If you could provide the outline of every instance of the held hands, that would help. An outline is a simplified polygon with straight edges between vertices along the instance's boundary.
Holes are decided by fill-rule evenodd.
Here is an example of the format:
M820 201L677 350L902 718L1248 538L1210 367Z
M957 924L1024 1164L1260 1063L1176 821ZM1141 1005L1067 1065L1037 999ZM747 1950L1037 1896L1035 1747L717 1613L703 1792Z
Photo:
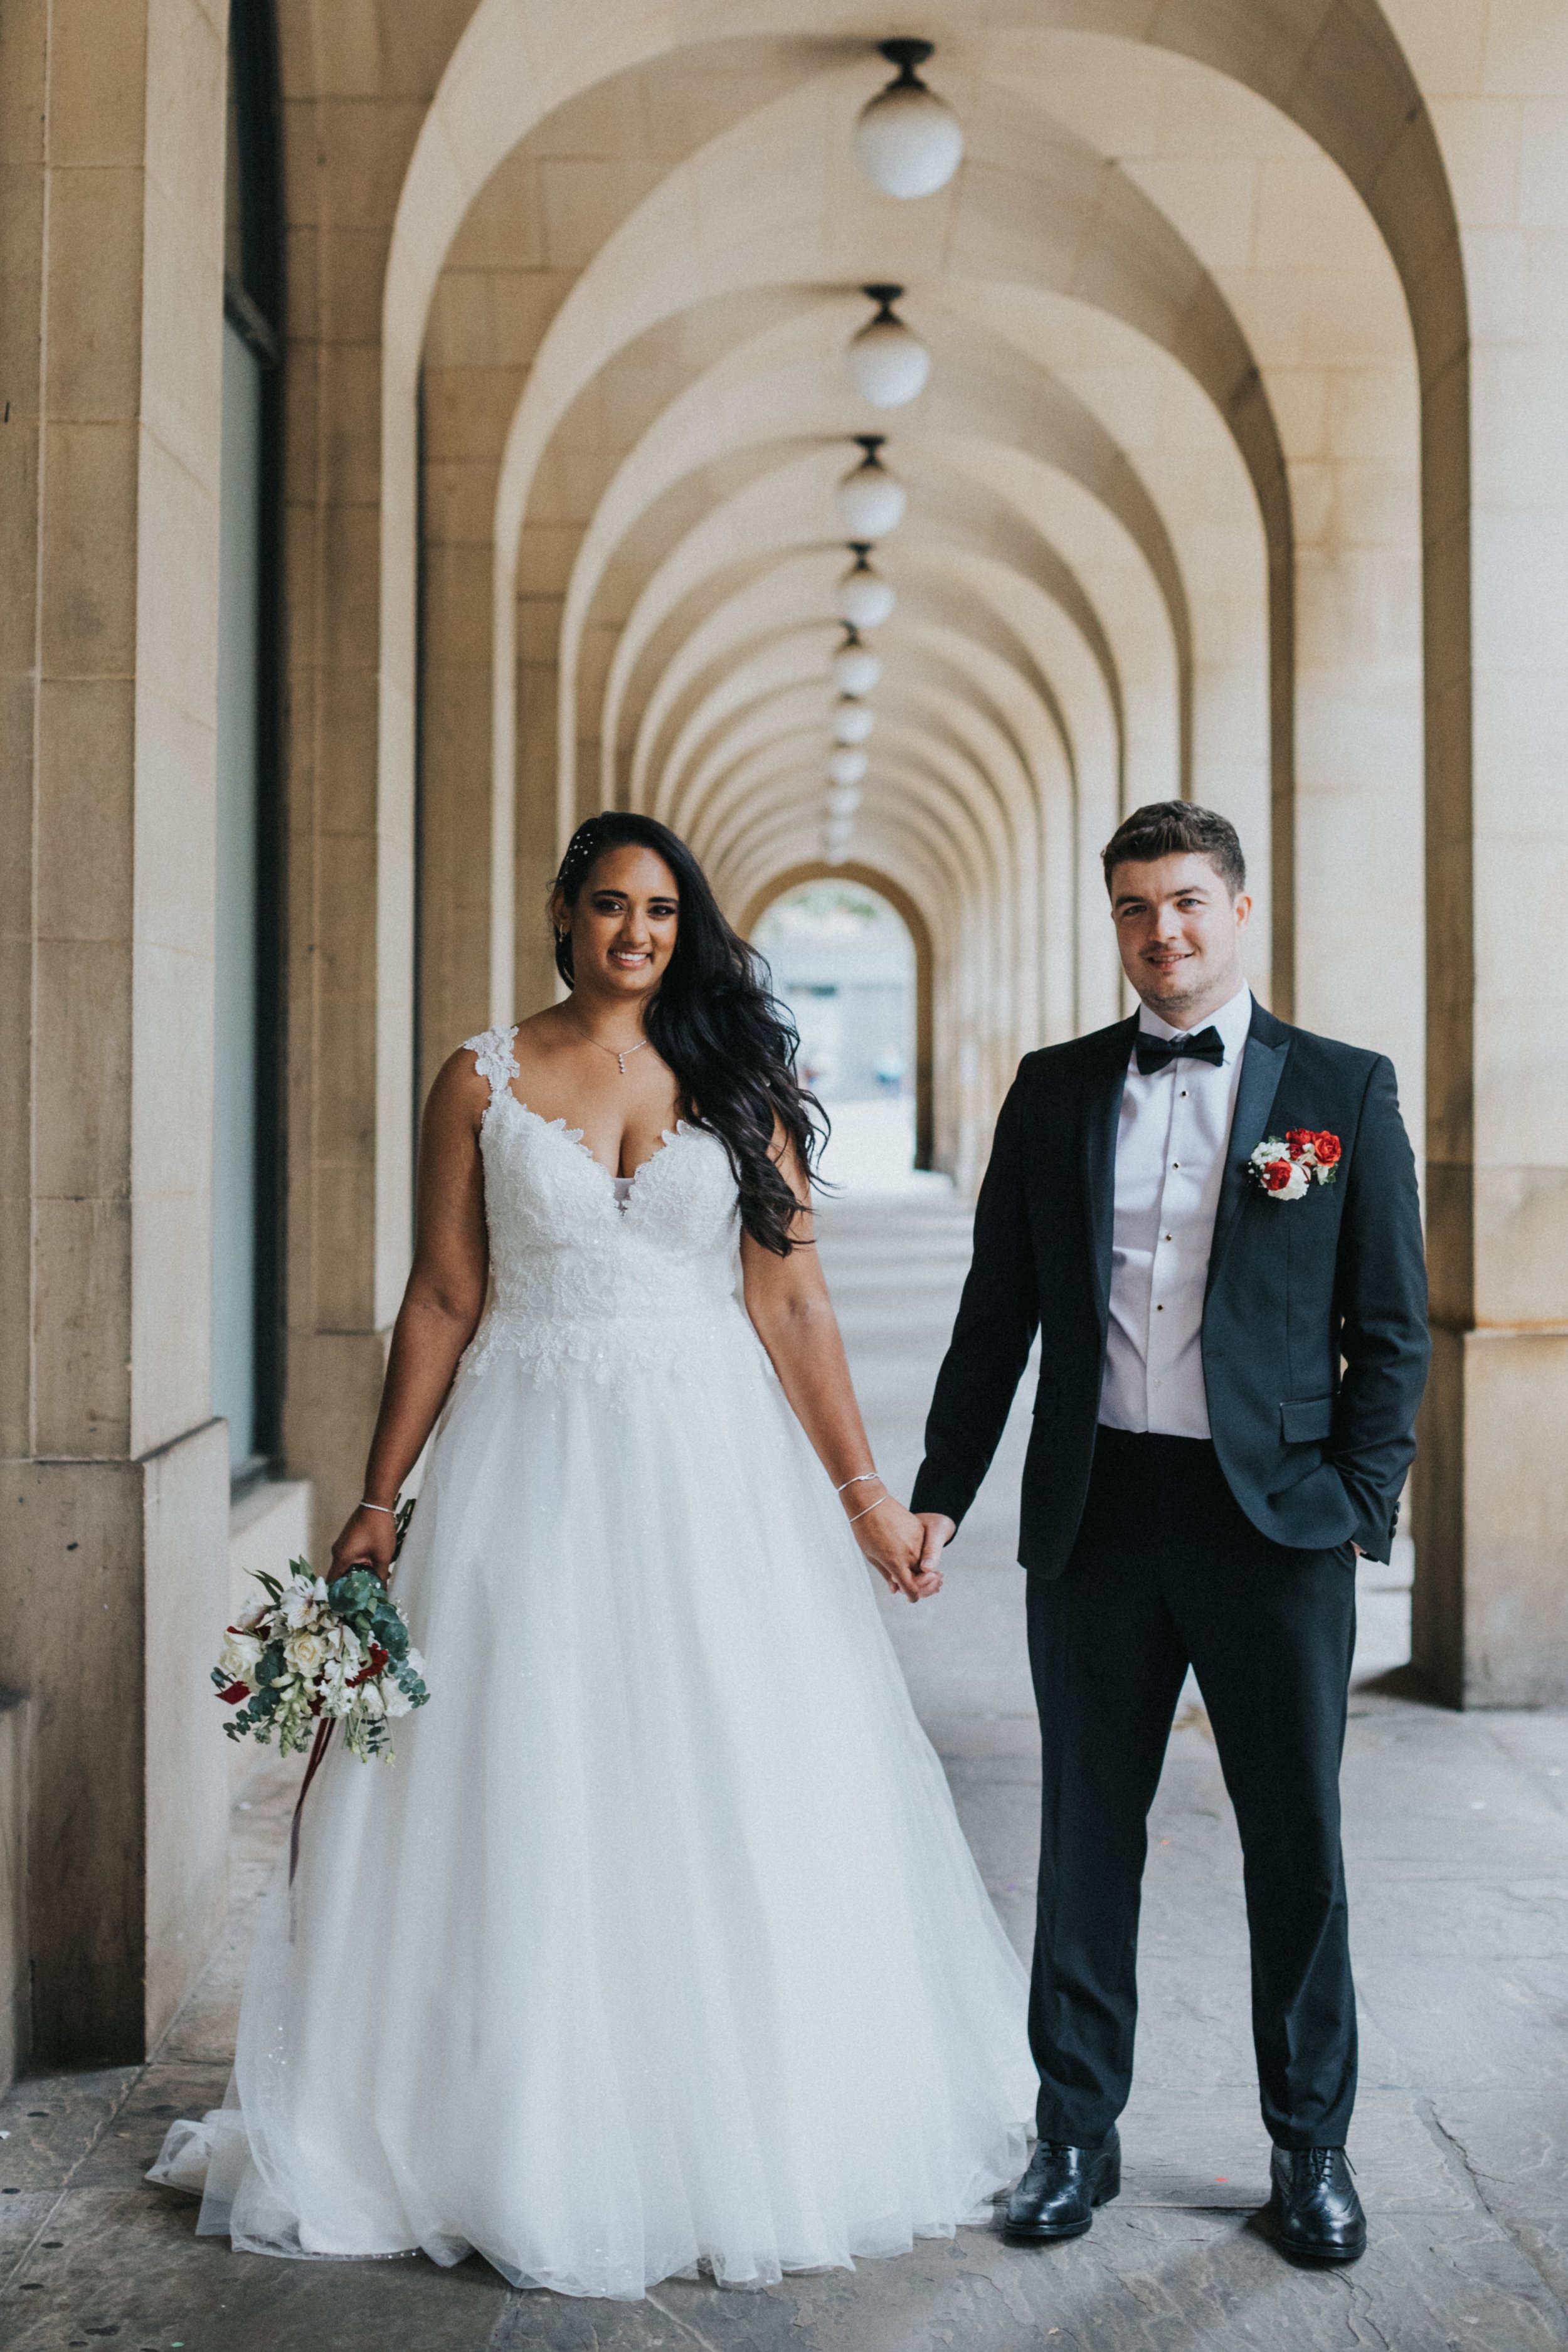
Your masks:
M852 1531L865 1557L894 1593L902 1593L911 1603L940 1591L943 1580L940 1572L923 1560L928 1543L922 1524L890 1496L879 1479L853 1484L841 1496L852 1523Z
M361 1504L350 1517L331 1548L330 1580L341 1577L353 1568L364 1567L375 1574L384 1586L389 1584L396 1544L396 1527L393 1516Z
M942 1551L957 1532L956 1524L943 1513L925 1512L916 1515L917 1522L923 1531L923 1542L920 1565L921 1572L935 1572Z

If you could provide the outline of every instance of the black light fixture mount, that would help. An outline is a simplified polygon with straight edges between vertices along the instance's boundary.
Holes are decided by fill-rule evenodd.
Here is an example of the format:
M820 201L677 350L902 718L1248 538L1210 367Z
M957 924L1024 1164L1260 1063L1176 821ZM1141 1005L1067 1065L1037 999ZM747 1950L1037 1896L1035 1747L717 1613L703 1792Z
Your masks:
M924 39L900 37L888 39L878 44L879 53L899 69L899 82L904 86L920 86L917 68L927 61L934 52L934 43Z

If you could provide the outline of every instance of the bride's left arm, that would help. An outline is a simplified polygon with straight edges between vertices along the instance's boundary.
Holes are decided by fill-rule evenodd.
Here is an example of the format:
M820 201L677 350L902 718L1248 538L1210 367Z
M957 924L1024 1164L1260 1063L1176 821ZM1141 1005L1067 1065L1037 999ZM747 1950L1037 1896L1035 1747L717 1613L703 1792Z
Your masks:
M800 1204L791 1228L791 1250L782 1256L742 1234L742 1258L745 1306L795 1412L829 1476L862 1552L892 1590L914 1601L941 1591L941 1571L919 1568L925 1529L886 1489L875 1468L835 1314L815 1244L808 1183L792 1146L778 1152L778 1163Z

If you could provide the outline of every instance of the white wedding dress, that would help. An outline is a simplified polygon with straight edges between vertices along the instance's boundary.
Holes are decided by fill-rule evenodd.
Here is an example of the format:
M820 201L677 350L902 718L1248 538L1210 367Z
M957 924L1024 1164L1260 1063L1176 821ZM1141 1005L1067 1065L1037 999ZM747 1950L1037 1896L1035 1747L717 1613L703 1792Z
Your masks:
M395 1726L395 1764L360 1763L335 1745L307 1801L293 1899L280 1874L262 1906L226 2107L172 2129L153 2179L205 2191L199 2227L248 2250L314 2257L481 2253L513 2284L625 2298L701 2265L736 2285L900 2251L978 2214L1020 2167L1037 2085L1025 2039L1026 1975L999 1927L908 1695L845 1517L739 1302L737 1192L722 1145L682 1123L627 1186L512 1094L511 1031L468 1041L493 1091L480 1130L494 1294L446 1406L395 1586L426 1659L430 1704Z

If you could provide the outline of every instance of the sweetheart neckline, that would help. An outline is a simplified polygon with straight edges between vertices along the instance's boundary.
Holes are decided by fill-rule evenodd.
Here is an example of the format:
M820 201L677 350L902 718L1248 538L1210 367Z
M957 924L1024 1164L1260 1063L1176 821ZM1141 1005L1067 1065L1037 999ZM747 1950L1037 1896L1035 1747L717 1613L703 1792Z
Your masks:
M485 1118L503 1097L547 1133L557 1134L599 1171L610 1188L608 1198L621 1213L627 1208L645 1172L655 1161L663 1158L673 1144L697 1132L685 1120L678 1118L674 1129L661 1129L661 1144L640 1162L628 1178L621 1178L604 1165L583 1139L586 1130L568 1129L563 1116L549 1120L519 1097L509 1084L495 1090L486 1109ZM617 1198L615 1188L621 1181L631 1187L624 1202Z

